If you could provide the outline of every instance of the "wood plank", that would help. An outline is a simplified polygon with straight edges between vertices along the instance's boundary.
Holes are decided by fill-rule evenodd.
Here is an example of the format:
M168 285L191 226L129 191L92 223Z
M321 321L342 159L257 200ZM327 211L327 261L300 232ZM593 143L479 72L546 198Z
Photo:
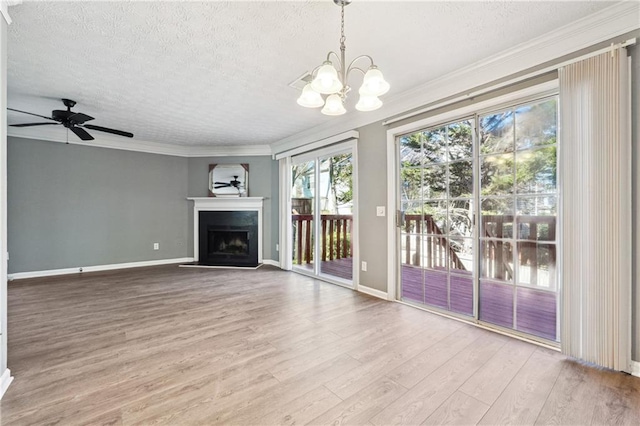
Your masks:
M541 412L537 419L535 424L552 425L577 424L590 424L594 415L594 408L603 392L603 387L597 377L597 370L573 361L568 360L563 363L563 367Z
M435 344L420 354L388 373L387 376L395 381L410 389L464 349L468 347L482 335L488 335L475 327L465 326L457 330L450 336Z
M287 405L279 408L261 417L259 421L261 424L276 425L300 425L307 424L313 419L326 411L342 402L342 400L330 391L325 386L321 386L313 390L288 403Z
M499 349L505 345L507 339L498 335L488 334L478 338L465 350L456 355L416 385L403 397L390 404L370 421L377 425L418 424L423 422L465 382L468 378L491 358Z
M470 396L489 405L493 404L514 377L536 349L535 345L516 340L512 340L505 345L496 355L465 382L460 388L461 391Z
M360 392L348 398L323 414L310 421L309 424L314 425L340 424L341 425L359 425L365 422L388 405L406 393L407 389L387 378L381 378L362 392Z
M599 381L602 385L601 389L596 399L593 417L590 422L594 425L607 424L636 425L640 424L640 379L620 372L600 371L598 377ZM596 374L592 369L591 374Z
M458 425L462 426L476 424L484 415L490 406L474 398L459 391L450 396L422 425Z
M493 425L498 424L510 424L527 425L534 424L540 413L562 368L562 359L550 356L536 350L482 419L479 424Z
M325 386L341 398L346 399L372 384L386 373L405 363L409 359L453 332L457 328L432 328L420 333L402 337L388 339L388 345L377 346L376 350L372 351L361 352L355 356L351 352L349 353L362 363L346 374L326 383Z

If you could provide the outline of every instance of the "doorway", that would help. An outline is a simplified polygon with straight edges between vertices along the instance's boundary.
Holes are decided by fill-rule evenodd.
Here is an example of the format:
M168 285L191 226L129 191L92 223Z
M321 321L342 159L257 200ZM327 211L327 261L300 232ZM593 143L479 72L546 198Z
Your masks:
M396 225L398 280L397 298L407 303L415 304L555 345L559 341L558 324L559 285L557 275L557 207L560 199L557 190L557 96L548 96L494 110L474 112L468 116L422 128L396 137L397 199L398 219Z
M355 144L342 145L337 148L329 148L291 158L291 183L290 194L291 216L290 240L292 269L297 272L317 277L334 283L353 288L356 281L355 257L357 244L357 235L355 223L356 196L355 173L356 169L354 159Z

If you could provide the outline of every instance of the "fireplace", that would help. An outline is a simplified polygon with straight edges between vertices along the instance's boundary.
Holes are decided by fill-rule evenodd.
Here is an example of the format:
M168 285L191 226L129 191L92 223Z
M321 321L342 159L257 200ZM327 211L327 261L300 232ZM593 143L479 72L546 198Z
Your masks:
M263 197L189 197L189 201L193 202L193 249L195 266L227 266L256 267L263 262L262 252L263 212Z
M199 256L198 263L202 265L215 266L255 266L259 265L258 246L258 211L200 211L198 215L199 239Z

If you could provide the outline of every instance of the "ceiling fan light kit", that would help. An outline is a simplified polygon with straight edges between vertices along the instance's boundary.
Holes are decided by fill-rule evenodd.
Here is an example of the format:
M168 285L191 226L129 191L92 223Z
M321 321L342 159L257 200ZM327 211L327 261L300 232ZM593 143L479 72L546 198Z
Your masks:
M46 125L62 125L84 141L94 140L94 137L89 134L84 128L131 138L134 137L132 133L119 130L102 127L84 123L95 118L82 113L71 111L71 108L77 105L75 101L68 99L62 99L63 104L68 108L65 110L53 110L50 117L11 108L7 108L8 110L39 117L53 122L28 123L8 125L11 127L30 127Z
M341 7L341 24L340 55L331 50L328 54L325 61L311 72L312 81L304 86L302 93L296 102L300 105L309 108L317 108L323 106L321 112L326 115L334 116L346 113L344 102L348 92L352 89L348 85L348 78L353 71L357 71L363 74L363 83L359 90L360 97L355 109L362 111L373 111L384 105L378 97L383 95L389 91L390 85L385 80L382 73L375 64L372 58L367 55L358 56L347 66L345 58L344 11L344 7L352 2L350 0L333 0L335 4ZM366 72L354 64L363 60L370 62ZM333 65L332 58L337 62L337 68ZM328 95L325 100L322 95Z

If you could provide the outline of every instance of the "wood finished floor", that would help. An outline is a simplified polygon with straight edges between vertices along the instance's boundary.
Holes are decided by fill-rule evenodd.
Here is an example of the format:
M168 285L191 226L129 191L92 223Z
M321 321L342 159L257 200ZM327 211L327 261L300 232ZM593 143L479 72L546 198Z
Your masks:
M165 266L141 269L17 281L9 284L9 367L16 378L1 402L1 424L261 424L352 424L375 425L400 424L640 424L640 379L585 366L545 349L395 303L387 302L269 266L255 271L191 269Z

